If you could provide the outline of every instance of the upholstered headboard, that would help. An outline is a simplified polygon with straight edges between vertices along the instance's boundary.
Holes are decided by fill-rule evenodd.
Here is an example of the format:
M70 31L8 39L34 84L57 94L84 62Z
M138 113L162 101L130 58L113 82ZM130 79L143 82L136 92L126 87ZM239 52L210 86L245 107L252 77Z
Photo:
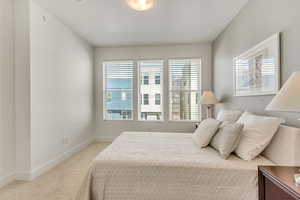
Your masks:
M263 153L263 155L275 163L280 165L295 166L300 166L300 129L286 126L281 126L269 145Z

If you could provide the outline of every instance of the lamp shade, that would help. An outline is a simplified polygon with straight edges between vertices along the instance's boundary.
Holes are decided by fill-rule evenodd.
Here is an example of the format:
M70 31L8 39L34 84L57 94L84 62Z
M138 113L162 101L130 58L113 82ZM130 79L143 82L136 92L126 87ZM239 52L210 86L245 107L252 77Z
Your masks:
M204 91L203 96L202 94L201 101L200 99L201 104L207 105L211 105L218 104L218 100L217 99L212 91Z
M300 112L300 72L296 72L292 74L292 75L284 85L282 88L267 107L266 110L272 111L293 112Z

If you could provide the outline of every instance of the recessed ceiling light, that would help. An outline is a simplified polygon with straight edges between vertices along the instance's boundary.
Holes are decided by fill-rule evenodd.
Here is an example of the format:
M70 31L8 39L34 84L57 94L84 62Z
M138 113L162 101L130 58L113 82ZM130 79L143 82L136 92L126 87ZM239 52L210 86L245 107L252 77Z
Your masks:
M76 0L74 1L78 4L83 4L87 2L87 0Z
M133 9L139 11L143 11L148 10L154 7L155 1L157 0L127 0L128 5Z

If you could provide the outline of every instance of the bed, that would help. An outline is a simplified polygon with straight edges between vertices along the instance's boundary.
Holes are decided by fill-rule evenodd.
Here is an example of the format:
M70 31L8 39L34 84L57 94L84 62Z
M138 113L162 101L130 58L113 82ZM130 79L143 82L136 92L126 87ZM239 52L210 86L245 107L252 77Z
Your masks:
M286 132L290 133L292 129L281 127L275 142L264 154L270 157L261 156L250 162L244 161L232 154L228 160L223 160L214 149L209 147L200 149L195 145L192 139L192 134L172 133L128 132L122 134L106 149L97 156L92 165L83 185L78 193L77 200L202 200L258 200L257 181L257 165L274 165L279 163L281 158L273 155L273 151L279 154L283 152L278 152L278 145L282 147L283 143L289 146L290 139L284 136ZM295 157L291 155L287 162L295 162ZM300 136L299 129L296 129L292 135Z

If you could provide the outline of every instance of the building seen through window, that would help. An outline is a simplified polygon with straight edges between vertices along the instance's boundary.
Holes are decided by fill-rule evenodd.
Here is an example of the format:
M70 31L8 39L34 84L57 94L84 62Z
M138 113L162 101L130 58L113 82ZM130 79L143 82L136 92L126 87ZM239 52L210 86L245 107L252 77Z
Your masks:
M141 81L141 85L139 87L140 98L139 113L139 119L145 121L158 121L163 120L163 106L161 102L163 91L163 81L161 80L163 67L163 61L140 61L138 67L139 65L139 76Z

